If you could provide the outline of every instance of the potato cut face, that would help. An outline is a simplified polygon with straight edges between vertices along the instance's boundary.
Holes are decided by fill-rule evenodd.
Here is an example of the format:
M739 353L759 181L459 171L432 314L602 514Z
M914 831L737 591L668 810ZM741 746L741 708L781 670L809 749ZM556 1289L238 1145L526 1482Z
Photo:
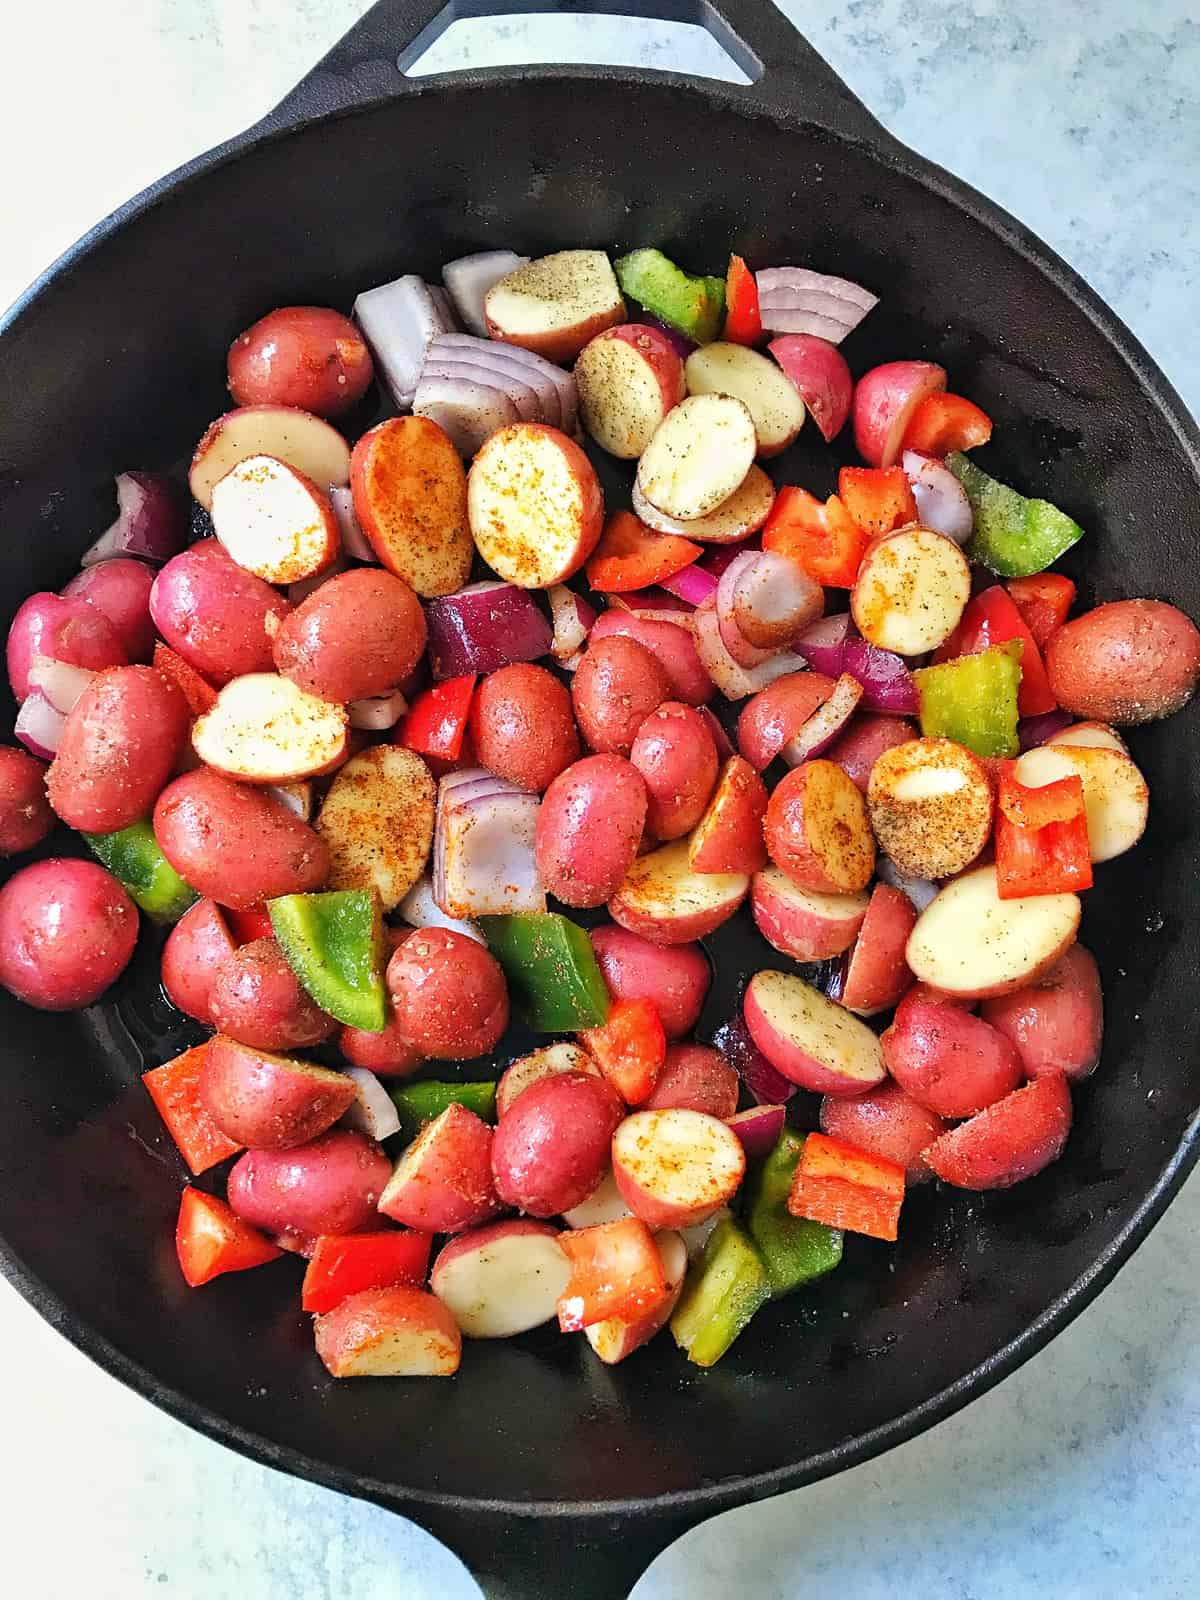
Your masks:
M327 771L344 753L348 731L347 709L313 696L276 674L258 673L236 678L222 689L213 708L194 723L192 744L200 759L219 772L250 782L273 784L300 780Z
M741 486L754 461L757 445L753 419L742 401L723 395L691 395L670 411L643 453L638 467L637 485L645 500L669 517L686 521L704 517L715 510Z
M330 850L330 889L376 889L385 913L394 909L422 877L431 850L436 806L436 785L424 761L411 752L396 746L378 745L356 755L336 774L321 809L316 827Z
M994 866L988 865L964 874L944 887L918 919L906 947L906 961L917 979L952 994L981 998L1003 994L1033 980L1074 942L1082 910L1077 896L1069 893L1000 900Z
M918 738L885 751L873 765L868 786L868 806L872 827L881 849L901 870L919 878L942 879L961 871L979 855L990 836L993 814L992 789L979 760L951 740Z

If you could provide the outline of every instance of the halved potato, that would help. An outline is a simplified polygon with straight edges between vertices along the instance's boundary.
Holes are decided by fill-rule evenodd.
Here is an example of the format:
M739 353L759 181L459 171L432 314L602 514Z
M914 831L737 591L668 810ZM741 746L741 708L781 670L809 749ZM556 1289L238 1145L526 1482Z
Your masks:
M257 673L235 678L221 690L212 709L194 723L191 742L200 760L216 771L247 782L275 785L300 780L330 771L344 758L348 737L348 716L345 708L309 694L285 678L273 673Z
M457 1371L461 1358L461 1334L449 1309L435 1295L408 1286L361 1290L315 1321L316 1352L334 1378L363 1377L448 1376Z
M870 820L881 850L903 871L919 878L942 879L961 871L979 855L990 836L993 814L993 792L982 763L963 747L948 739L921 737L882 752L872 768L867 793Z
M985 865L964 874L945 886L919 917L906 946L906 960L916 979L954 997L987 998L1021 988L1052 966L1076 938L1082 910L1078 896L1065 893L1001 900L998 892L995 866Z
M806 408L794 384L770 358L746 346L721 341L698 348L688 358L685 370L688 394L722 394L741 400L750 412L757 436L757 453L764 457L776 455L788 447L798 435L806 417Z
M431 1267L430 1290L450 1309L461 1332L470 1338L504 1338L523 1333L554 1318L558 1299L565 1290L570 1276L570 1263L558 1243L557 1230L545 1222L528 1219L506 1219L452 1238L442 1249Z
M733 915L749 891L749 875L729 873L696 873L689 864L687 839L680 839L638 858L608 906L613 921L659 945L681 944L705 937Z
M1017 761L1015 771L1018 781L1029 787L1039 787L1076 773L1082 782L1091 860L1096 863L1109 860L1132 848L1142 836L1148 820L1149 792L1142 774L1128 755L1107 746L1065 745L1057 742L1026 751Z
M625 320L626 308L608 256L600 250L568 250L554 253L525 263L495 283L485 294L484 306L489 334L495 339L523 347L555 362L570 363L596 334Z
M423 759L404 748L377 744L352 757L338 772L324 800L315 826L330 850L330 889L377 889L384 913L392 911L421 878L432 846L437 786Z
M215 485L212 494L213 531L235 563L271 584L286 585L313 577L329 568L339 553L340 537L328 495L303 473L272 456L261 454L245 458Z
M607 330L591 340L579 356L574 369L584 427L601 448L618 458L637 460L670 410L686 396L683 364L673 344L660 329L644 324L624 324Z
M320 487L347 485L350 474L350 449L339 432L323 419L293 407L267 404L237 408L214 420L197 445L189 472L190 493L206 510L211 507L214 486L246 458L265 454L293 466Z
M636 480L632 487L631 502L635 515L654 531L678 535L704 543L724 544L740 542L764 526L769 517L775 498L775 486L762 468L752 465L742 482L727 499L706 516L685 522L676 517L668 516L651 504L641 491Z
M701 1222L728 1203L739 1188L746 1169L745 1151L735 1133L722 1121L706 1113L684 1108L636 1111L620 1122L612 1141L613 1173L618 1189L636 1216L653 1229L689 1227Z
M1110 749L1128 755L1128 747L1119 734L1108 724L1095 721L1085 721L1074 724L1046 741L1048 745L1063 746L1080 746Z
M752 976L743 1005L745 1022L758 1049L785 1078L813 1092L832 1095L858 1095L876 1086L887 1076L879 1039L866 1024L796 975L765 969Z
M774 948L800 962L823 961L843 953L853 944L867 914L870 896L864 891L852 894L830 894L800 887L777 867L769 867L756 873L752 881L751 909L757 929Z
M582 567L598 543L603 525L603 497L595 471L582 449L559 430L542 424L520 423L493 433L476 456L468 477L468 511L470 531L481 556L499 577L522 588L546 588L564 582Z
M754 461L757 443L753 419L743 402L728 396L707 394L688 396L666 416L643 453L638 465L637 488L648 503L669 517L689 521L707 516L721 506L743 483Z
M353 509L361 527L383 566L408 584L424 599L454 592L467 582L474 552L468 523L466 474L456 448L444 430L428 417L391 417L363 434L355 445L352 463Z
M888 535L869 546L851 592L851 610L856 627L870 643L903 656L918 656L941 645L956 628L971 594L970 568L957 543L938 533L917 526Z

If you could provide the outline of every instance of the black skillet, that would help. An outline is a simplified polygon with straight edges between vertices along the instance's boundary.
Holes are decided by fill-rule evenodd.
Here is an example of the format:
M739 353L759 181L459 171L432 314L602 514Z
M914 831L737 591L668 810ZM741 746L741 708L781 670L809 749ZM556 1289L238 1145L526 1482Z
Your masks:
M1200 436L1162 374L1125 328L1058 258L993 204L894 142L765 0L606 0L567 8L701 23L754 80L747 88L631 69L540 67L406 80L400 72L457 16L547 9L535 0L467 0L438 13L436 0L383 0L261 126L174 174L95 229L35 286L0 329L0 592L7 615L32 588L59 587L108 515L114 471L181 458L223 404L223 351L231 334L280 301L348 304L359 289L478 248L659 245L697 270L720 270L731 247L754 263L803 262L869 283L883 303L845 346L853 369L909 354L937 358L998 424L984 464L1066 507L1088 530L1069 565L1085 600L1161 594L1199 615ZM188 1036L157 995L149 947L107 1003L79 1017L41 1015L0 997L5 1109L0 1121L0 1234L5 1272L44 1316L108 1370L181 1419L256 1458L416 1518L461 1552L494 1593L618 1597L659 1549L708 1514L826 1476L912 1436L999 1381L1083 1308L1146 1233L1197 1158L1200 1071L1195 1044L1198 721L1195 708L1133 737L1154 798L1149 833L1138 850L1104 867L1087 904L1084 937L1100 958L1108 1000L1108 1040L1099 1073L1076 1094L1077 1125L1063 1160L1009 1194L920 1193L909 1200L897 1248L854 1240L842 1269L816 1290L763 1313L716 1370L698 1373L664 1340L612 1371L552 1331L471 1349L455 1382L330 1384L316 1363L291 1261L190 1293L177 1277L170 1236L183 1173L136 1079ZM718 975L705 1023L715 1025L765 951L741 922L713 941ZM782 472L825 493L837 463L812 430Z

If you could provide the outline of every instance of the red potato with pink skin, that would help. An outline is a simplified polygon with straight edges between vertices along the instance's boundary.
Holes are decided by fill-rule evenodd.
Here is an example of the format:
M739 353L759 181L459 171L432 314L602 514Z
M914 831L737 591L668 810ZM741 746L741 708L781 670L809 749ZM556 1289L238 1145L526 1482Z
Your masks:
M328 850L320 836L275 796L202 768L178 777L162 792L154 808L153 825L157 841L168 861L197 892L234 911L252 911L266 901L287 894L315 891L323 886L330 870Z
M213 1027L212 994L217 974L224 963L236 953L238 945L220 908L212 899L204 898L192 905L172 928L164 944L161 961L160 979L167 997L176 1008L200 1022Z
M763 826L768 800L766 788L758 774L744 758L731 753L724 762L710 800L689 841L689 864L696 873L756 873L768 864L763 834Z
M70 581L62 591L63 597L83 599L102 613L115 630L130 663L147 663L153 654L155 631L150 612L150 594L156 578L156 569L141 561L130 558L113 558L85 568Z
M237 1143L255 1150L288 1150L308 1143L330 1129L355 1101L355 1085L351 1079L309 1062L256 1049L219 1034L208 1043L200 1087L200 1100L219 1129Z
M732 873L695 873L689 864L687 841L675 840L635 860L620 887L608 902L609 915L621 926L659 945L685 945L706 937L734 915L749 891L749 875Z
M132 956L138 933L138 912L122 886L107 871L92 862L50 858L19 869L0 889L0 985L33 1008L51 1011L74 1010L94 1003L119 976Z
M6 648L8 676L14 697L20 703L30 694L29 671L37 654L93 671L125 665L128 658L119 634L103 612L80 596L65 597L41 591L28 597L19 608L9 629Z
M824 439L829 442L840 432L850 414L853 390L853 379L845 359L836 345L814 335L790 334L772 340L766 347L795 387Z
M450 1309L462 1334L474 1338L504 1338L523 1333L555 1318L558 1297L565 1291L570 1275L570 1265L558 1242L558 1230L543 1222L527 1219L506 1219L454 1237L439 1251L430 1275L430 1289Z
M492 1179L493 1128L464 1106L455 1102L424 1128L402 1154L378 1202L378 1211L405 1226L434 1233L458 1233L488 1221L503 1208Z
M639 644L655 658L668 679L668 694L663 696L697 707L705 705L713 696L714 686L698 655L690 628L680 622L638 616L617 606L601 614L589 632L589 646L614 636L627 638Z
M620 459L635 460L640 457L667 413L685 397L687 390L682 359L668 337L660 329L646 324L628 323L609 328L590 341L579 354L574 369L583 424L589 435L608 453Z
M859 378L854 390L852 406L855 446L863 460L871 467L891 467L899 458L905 431L919 403L930 394L946 388L946 372L942 367L926 361L900 360L886 363L871 369Z
M1088 1077L1099 1062L1103 1032L1103 1001L1100 980L1094 956L1077 942L1044 975L1030 986L982 1003L981 1018L1005 1036L1017 1050L1026 1076L1031 1079L1061 1073L1073 1082Z
M646 825L658 840L667 841L689 834L702 818L717 780L718 762L715 744L707 724L695 709L680 702L666 701L649 714L638 730L628 759L645 780L648 799Z
M1034 1080L940 1137L925 1152L926 1162L939 1180L971 1190L1005 1188L1036 1174L1060 1156L1073 1123L1071 1095L1066 1077L1058 1074Z
M740 753L756 771L761 772L778 756L783 747L827 700L835 688L834 680L812 671L787 674L749 699L739 714L737 736Z
M400 1036L427 1057L448 1060L464 1060L488 1053L499 1041L508 1024L509 1006L504 974L492 954L474 940L444 927L415 930L394 952L387 966L386 980Z
M910 1096L940 1117L951 1119L973 1116L1018 1087L1023 1076L1020 1058L1010 1040L982 1019L955 1006L905 999L897 1009L896 1016L880 1040L888 1072Z
M295 407L322 417L335 417L355 406L369 388L373 375L372 357L359 329L348 317L330 308L318 306L286 306L271 311L238 335L230 346L227 359L228 390L239 406L274 404Z
M496 1092L496 1120L501 1120L519 1096L527 1089L549 1077L568 1072L580 1072L598 1077L602 1076L600 1069L591 1057L579 1046L564 1041L544 1046L510 1063L498 1080Z
M186 743L190 721L189 709L180 690L148 666L110 668L92 679L68 716L54 760L46 776L47 794L56 814L74 828L87 832L113 833L150 814Z
M314 1239L324 1234L355 1233L377 1224L377 1204L391 1174L391 1163L379 1147L359 1133L335 1128L312 1141L291 1150L249 1150L238 1159L228 1177L228 1200L235 1213L272 1235L285 1234Z
M272 671L273 638L290 609L287 600L271 586L238 566L215 538L198 542L166 563L153 583L150 604L153 623L167 644L209 682L219 687L244 674Z
M292 467L321 487L347 485L350 475L350 450L344 438L327 421L299 408L267 403L235 408L214 420L197 444L189 470L189 489L202 508L211 509L214 487L242 461L253 456L268 455Z
M887 1075L880 1041L864 1022L795 975L767 970L754 974L743 1000L743 1016L754 1043L781 1076L812 1092L835 1096L856 1096L876 1087Z
M602 753L614 753L628 758L641 725L650 714L671 697L671 686L667 675L651 652L630 637L612 636L590 641L572 681L571 694L576 718L589 749Z
M349 1296L315 1322L316 1353L334 1378L453 1376L461 1362L461 1335L449 1310L431 1293L405 1286L363 1290Z
M497 1192L503 1202L538 1218L559 1215L581 1204L600 1185L609 1164L610 1141L623 1113L620 1101L604 1079L589 1073L568 1072L547 1077L524 1090L510 1105L495 1132L491 1153L491 1168Z
M337 1043L341 1053L351 1065L367 1069L381 1078L403 1079L412 1075L423 1063L424 1057L407 1042L394 1013L390 1013L383 1032L372 1032L345 1025L339 1030Z
M863 797L843 771L830 762L817 759L790 770L770 795L764 826L767 849L771 860L799 886L830 894L854 894L866 887L875 867L875 842Z
M46 799L45 784L46 766L29 753L12 747L0 746L0 856L10 856L33 848L49 834L57 820Z
M711 982L711 968L701 945L684 943L666 948L613 923L590 931L589 935L600 970L613 1000L648 1000L654 1005L668 1040L677 1040L690 1033L698 1020Z
M880 883L873 888L867 911L850 956L840 998L843 1005L860 1015L869 1016L894 1006L911 986L913 977L905 958L907 942L917 919L916 909L906 895L891 885Z
M471 707L469 727L479 762L490 771L529 792L541 793L580 756L580 745L573 712L571 692L548 669L528 663L517 663L488 674L478 685Z
M724 1121L733 1116L737 1109L740 1081L736 1072L714 1048L696 1044L673 1044L668 1047L665 1062L652 1091L640 1108L645 1110L688 1109L705 1113Z
M403 579L381 569L360 568L331 577L282 620L274 638L273 659L276 670L310 694L339 703L385 695L410 676L421 659L427 640L425 617L413 591Z
M754 875L751 887L751 911L759 932L774 948L800 962L822 961L840 955L853 944L867 914L869 900L866 893L832 895L801 888L777 867L768 867Z
M1147 599L1128 599L1101 605L1055 629L1044 649L1045 663L1051 689L1060 705L1080 718L1123 726L1161 719L1181 709L1191 697L1200 678L1200 631L1184 613L1168 603Z
M612 1139L612 1169L616 1185L630 1209L652 1229L693 1227L727 1204L740 1187L747 1163L741 1142L722 1120L697 1110L674 1108L654 1110L642 1109L623 1119Z
M863 794L867 793L871 771L877 759L888 750L917 739L918 731L912 722L902 717L868 714L857 716L844 733L822 752L823 758L840 767Z
M208 1007L213 1026L239 1043L263 1051L280 1051L315 1045L330 1037L338 1027L336 1020L322 1011L304 990L274 937L246 943L221 963L214 974ZM243 1137L242 1142L255 1148L259 1141Z
M629 761L614 753L603 753L578 760L549 785L537 818L535 844L538 872L546 889L565 904L575 907L594 907L605 903L619 890L635 860L644 831L647 812L647 794L643 777Z
M932 1174L924 1159L924 1150L947 1129L947 1123L910 1096L898 1083L886 1081L874 1089L854 1098L825 1098L820 1109L821 1131L858 1149L904 1166L908 1186L930 1181Z

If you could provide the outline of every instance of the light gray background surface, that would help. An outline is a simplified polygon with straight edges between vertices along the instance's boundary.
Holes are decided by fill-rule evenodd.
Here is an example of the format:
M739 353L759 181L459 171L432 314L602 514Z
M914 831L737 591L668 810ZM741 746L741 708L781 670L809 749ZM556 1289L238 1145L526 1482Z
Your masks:
M1021 1600L1036 1592L1058 1600L1194 1596L1200 1561L1200 1366L1193 1335L1200 1279L1200 1183L1193 1179L1148 1242L1094 1306L1015 1378L919 1440L825 1484L719 1517L666 1552L637 1587L635 1600L906 1600ZM1192 406L1200 410L1200 206L1200 28L1189 0L961 0L787 0L784 9L897 135L995 197L1066 255L1140 335ZM258 1467L187 1431L91 1367L0 1281L0 1371L5 1593L27 1600L134 1600L169 1595L196 1600L477 1600L478 1589L446 1549L403 1520ZM0 78L3 224L0 228L0 303L5 303L94 220L163 172L258 118L367 6L359 0L39 0L4 10ZM563 18L460 25L437 46L430 67L557 59L626 62L717 74L722 54L693 30ZM545 1593L570 1596L569 1577L554 1574Z

